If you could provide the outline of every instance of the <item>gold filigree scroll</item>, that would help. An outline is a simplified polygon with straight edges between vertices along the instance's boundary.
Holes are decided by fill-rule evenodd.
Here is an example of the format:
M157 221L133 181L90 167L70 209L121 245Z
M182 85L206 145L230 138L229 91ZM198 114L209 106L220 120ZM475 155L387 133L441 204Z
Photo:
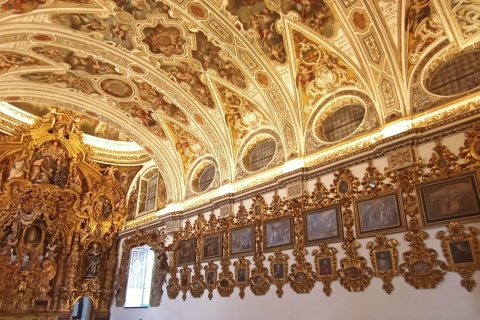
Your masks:
M418 289L423 288L435 288L437 284L443 281L443 276L447 270L447 266L443 261L437 260L437 253L434 249L428 248L423 241L428 238L428 234L421 230L421 226L418 217L419 213L418 202L416 197L413 193L416 184L420 182L420 178L424 176L423 169L425 166L421 158L418 158L416 162L411 168L407 168L396 171L387 171L386 174L393 183L398 184L403 194L404 212L410 217L409 230L404 237L406 241L410 242L410 250L403 253L403 257L404 263L399 265L399 273L404 277L406 282ZM431 173L433 177L437 174L434 168Z
M216 287L217 285L218 271L218 265L216 265L213 261L209 261L207 265L204 266L205 274L205 281L204 285L205 287L208 291L209 292L208 297L210 300L213 298L213 291Z
M385 176L379 172L379 170L374 167L370 161L366 169L365 168L365 173L361 183L363 190L360 192L365 195L378 196L379 193L392 190L394 185L385 182Z
M115 302L117 307L123 307L125 303L127 282L127 276L129 273L129 265L131 248L147 245L155 252L156 261L153 270L152 280L155 285L155 290L152 290L149 305L152 306L159 306L160 304L163 291L162 287L166 280L166 274L168 270L168 258L166 254L166 250L172 250L164 245L165 239L165 235L156 229L154 229L144 232L137 231L133 236L126 238L122 245L122 257L116 279L115 292Z
M186 296L186 294L189 290L191 283L191 274L192 270L191 268L187 266L183 266L183 267L180 271L180 285L179 283L180 290L183 294L182 293L182 298L185 302L187 294Z
M251 270L251 275L249 279L250 289L254 295L258 296L267 294L271 284L268 279L269 269L264 266L263 263L266 259L263 252L263 221L264 217L260 216L251 216L255 229L255 252L253 258L254 266ZM278 195L274 194L274 200L277 196L277 202L274 203L277 205L275 212L274 210L274 215L278 215L283 214L283 202L280 201ZM264 212L264 215L268 215L270 212Z
M230 270L229 272L229 267L231 264L231 260L225 257L220 261L222 271L218 274L217 290L222 297L228 297L232 294L236 284L234 279L233 274Z
M293 251L296 263L292 264L291 268L291 272L288 276L291 288L297 293L307 293L312 290L316 282L314 276L311 263L307 262L305 258L308 252L303 246L303 211L309 207L308 202L309 197L306 191L303 195L300 203L296 200L289 202L289 208L294 219L295 248Z
M235 261L233 264L235 268L235 277L236 285L239 289L240 290L239 295L242 300L245 296L245 289L248 285L249 287L250 273L250 266L251 262L243 257L239 257L238 261Z
M190 288L190 294L191 294L193 298L200 298L203 294L205 290L204 280L204 276L201 273L201 271L202 267L200 263L196 263L193 268L194 274L192 277Z
M463 166L459 165L457 162L459 158L453 154L443 145L437 140L431 157L429 161L426 165L430 170L430 172L424 174L422 177L423 180L438 179L442 179L447 178L450 174L455 173L462 172Z
M466 171L473 168L477 168L480 164L480 122L475 122L470 129L465 131L464 135L465 135L464 145L460 147L460 151L459 156L460 158L464 159L465 166L467 166Z
M172 245L174 246L173 255L173 259L172 263L170 267L170 277L168 281L168 283L166 287L167 291L167 294L170 299L175 299L178 295L180 291L180 282L178 276L177 278L178 269L177 267L178 251L175 247L178 244L181 232L182 232L182 228L180 228L180 230L174 233L173 238Z
M351 207L352 199L358 192L359 181L353 175L349 169L343 169L334 174L334 180L330 190L335 194L335 198L338 199L344 208L343 213L343 222L346 229L346 236L342 246L345 251L346 257L340 260L340 269L337 270L336 274L340 281L340 284L349 291L357 292L362 291L369 285L373 272L371 268L367 266L367 260L363 257L359 255L357 251L360 246L353 233L354 217Z
M462 277L461 286L471 292L476 285L476 281L472 279L472 276L475 271L480 269L480 246L478 238L480 231L474 227L468 227L469 234L464 231L465 227L456 221L450 222L447 228L448 234L442 230L437 233L436 238L441 240L441 244L444 255L448 263L448 270L456 272Z
M276 293L279 298L281 298L283 294L283 290L282 288L288 281L288 275L287 277L288 269L288 262L289 256L286 254L282 254L281 250L276 250L273 255L269 256L268 260L270 261L270 269L271 275L269 281L277 287Z
M325 244L319 244L319 249L313 250L312 254L315 258L315 266L316 270L315 277L316 280L322 282L324 286L323 291L327 297L332 293L331 283L337 279L336 268L337 270L337 260L336 256L337 250L333 247L329 247Z
M411 250L403 253L403 259L405 262L399 265L400 274L404 277L406 282L418 289L424 289L435 288L437 284L443 281L443 277L447 270L447 266L444 261L437 260L437 252L433 249L426 247L424 240L428 238L428 234L421 230L419 222L417 218L413 218L410 222L410 230L404 237L406 241L410 242L410 246Z
M340 260L340 269L337 270L337 276L340 280L340 284L349 291L357 292L360 291L364 291L365 289L370 283L373 273L372 269L367 266L367 260L363 257L358 255L357 250L361 245L356 240L351 229L346 231L346 237L341 248L345 250L346 257Z
M319 177L317 181L314 186L314 190L312 192L310 204L309 208L318 208L323 206L327 206L335 202L335 200L331 195L330 190L327 189L323 183L322 184Z
M398 275L398 264L399 262L397 246L398 246L398 241L394 239L387 239L384 235L380 234L375 237L375 242L371 241L367 243L367 249L371 250L370 255L374 271L373 274L374 276L382 279L384 283L382 287L389 295L393 291L392 278Z
M249 212L251 216L262 216L264 212L266 212L268 209L268 205L265 201L263 197L259 195L256 195L252 200L251 208L250 208Z
M263 241L262 226L263 224L261 219L256 217L254 221L255 223L255 242L256 250L253 259L254 263L254 267L251 271L250 284L250 288L253 294L257 296L264 295L268 292L271 284L268 280L268 276L269 272L268 268L264 267L263 262L265 258L262 247Z

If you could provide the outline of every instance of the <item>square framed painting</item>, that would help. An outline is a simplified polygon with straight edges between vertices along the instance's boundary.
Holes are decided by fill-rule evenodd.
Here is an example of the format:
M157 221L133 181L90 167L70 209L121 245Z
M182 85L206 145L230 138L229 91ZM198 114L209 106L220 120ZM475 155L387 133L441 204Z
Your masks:
M374 253L374 257L375 261L374 266L376 272L389 271L393 271L395 270L393 261L393 253L391 249L385 249L383 250L375 250Z
M447 244L448 244L449 262L455 266L462 266L466 265L475 264L476 262L475 256L472 249L472 245L471 240L467 239L463 239L456 241L448 241Z
M255 229L253 225L242 226L244 227L233 228L229 230L229 251L230 257L247 256L253 254L254 250Z
M292 228L293 222L293 217L287 217L268 221L264 221L263 226L263 236L264 252L270 252L275 250L288 249L293 247L293 232Z
M318 258L318 262L317 271L319 276L322 277L333 276L335 271L332 265L333 265L331 256L323 256L325 257L320 257Z
M336 205L320 208L313 210L304 212L303 217L304 241L305 246L316 245L320 243L326 243L339 242L343 241L343 232L341 212L341 208L339 204Z
M196 255L196 238L192 238L190 239L184 240L180 240L178 244L177 251L177 264L178 266L182 266L186 265L193 264L195 263Z
M403 213L403 208L400 191L382 193L377 196L372 198L371 196L359 198L354 200L355 216L357 237L360 238L371 236L380 233L385 234L404 231L406 230L406 219Z
M478 170L469 172L453 176L448 179L440 179L417 184L416 188L420 204L420 209L424 226L427 227L439 225L443 225L452 220L463 221L470 221L480 219L480 202L478 186L479 182Z
M223 236L222 232L208 235L202 237L201 255L202 261L218 260L222 258L223 250L222 241L223 243Z

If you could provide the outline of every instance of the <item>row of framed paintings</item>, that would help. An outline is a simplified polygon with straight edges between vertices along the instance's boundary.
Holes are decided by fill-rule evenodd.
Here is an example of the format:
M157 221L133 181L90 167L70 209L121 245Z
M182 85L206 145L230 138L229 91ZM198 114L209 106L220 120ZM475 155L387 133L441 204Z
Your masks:
M479 178L478 171L471 171L449 178L421 183L416 186L419 200L419 207L425 227L443 225L450 221L470 221L480 218ZM382 193L375 197L360 197L354 199L355 227L359 238L369 237L380 233L385 234L406 231L406 217L403 211L401 191L397 190ZM321 243L341 242L343 238L342 207L338 204L303 212L303 237L305 246L312 246ZM292 248L294 243L293 220L291 216L263 221L263 251L268 252ZM248 225L229 229L229 257L246 256L253 254L255 247L255 225ZM223 254L223 232L202 236L200 254L203 261L220 259ZM196 245L196 238L186 239L178 243L177 262L179 266L195 263Z
M477 263L479 258L474 256L474 246L471 239L464 239L456 241L446 241L448 251L446 256L450 267L462 267ZM395 261L393 249L383 249L379 250L372 250L371 256L373 268L375 273L381 272L396 271L398 267ZM315 267L318 278L335 276L336 271L337 261L330 255L318 256L315 259ZM286 262L271 262L270 271L273 280L286 280L288 271ZM247 267L235 267L237 283L248 283L248 274ZM432 267L426 262L422 261L418 261L411 266L413 271L419 274ZM354 279L357 278L362 271L354 267L350 267L345 270L345 277ZM205 273L206 284L210 285L214 285L216 272L207 270ZM188 286L187 273L182 276L182 286Z

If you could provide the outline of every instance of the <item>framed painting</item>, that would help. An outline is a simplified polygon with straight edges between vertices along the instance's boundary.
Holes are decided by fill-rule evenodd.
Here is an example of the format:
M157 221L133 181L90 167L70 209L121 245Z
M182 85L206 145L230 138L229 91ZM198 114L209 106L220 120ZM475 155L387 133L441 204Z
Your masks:
M441 179L420 183L416 187L420 204L420 209L424 226L427 227L446 224L446 222L454 220L461 221L467 221L478 220L480 217L480 201L478 188L479 182L478 171L471 171L463 174L456 175L448 179Z
M268 221L264 221L263 228L263 236L264 252L270 252L275 250L288 249L293 247L293 233L292 228L293 222L292 217L285 217L287 218L282 218Z
M222 232L213 234L204 236L203 235L202 240L201 253L202 261L216 260L222 258L223 250L222 244L223 240Z
M237 275L236 280L237 278L237 283L246 283L247 281L247 275L245 266L237 269Z
M333 276L335 271L333 267L332 266L332 257L330 256L326 256L324 257L319 257L318 260L317 272L320 277Z
M196 238L193 238L185 240L180 240L178 244L177 251L177 266L182 266L186 265L193 264L195 263L196 253Z
M273 278L274 280L281 279L285 279L285 270L284 263L274 263L273 266Z
M388 271L393 271L395 270L394 266L392 249L385 249L383 250L375 250L374 253L374 257L375 261L374 265L375 271L379 272Z
M468 239L457 241L447 241L448 247L448 251L450 255L449 261L454 265L458 265L473 264L476 262L475 257L473 253L471 241Z
M254 244L255 230L253 225L243 226L244 227L233 228L229 230L229 253L230 257L245 256L252 255L254 251Z
M316 245L320 243L324 243L341 242L343 239L343 232L341 212L341 208L339 204L335 204L337 205L320 208L310 211L304 212L303 217L304 241L305 246Z
M372 198L371 196L359 198L354 200L355 214L357 237L360 238L366 237L380 233L385 234L403 231L406 231L406 219L402 210L403 208L400 191L382 193L377 196Z

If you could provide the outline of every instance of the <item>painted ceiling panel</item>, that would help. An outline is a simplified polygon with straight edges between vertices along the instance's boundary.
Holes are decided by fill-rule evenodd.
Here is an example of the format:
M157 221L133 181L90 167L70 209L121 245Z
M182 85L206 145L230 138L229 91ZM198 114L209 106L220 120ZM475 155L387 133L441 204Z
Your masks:
M429 91L428 82L442 65L457 56L479 49L480 22L475 14L476 7L457 0L440 1L426 0L365 0L319 1L295 0L119 0L19 1L7 0L0 3L0 100L22 101L48 108L60 107L74 110L86 116L84 130L115 139L130 139L142 147L157 164L171 202L183 200L191 183L188 179L195 176L201 163L215 163L219 176L215 188L252 175L246 159L256 145L270 139L276 143L275 155L268 168L279 166L287 160L304 157L377 129L388 123L454 101L458 96L475 93L478 88L452 95L436 95ZM111 127L107 130L100 125L100 121Z

